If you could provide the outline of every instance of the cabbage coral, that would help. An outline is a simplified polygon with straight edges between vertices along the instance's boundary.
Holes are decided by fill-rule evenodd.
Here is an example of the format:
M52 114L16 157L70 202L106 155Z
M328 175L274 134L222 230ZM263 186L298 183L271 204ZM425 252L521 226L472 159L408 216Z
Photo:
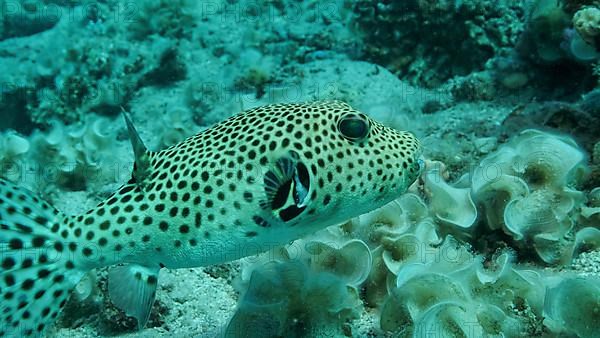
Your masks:
M473 199L484 209L487 227L492 230L501 229L512 238L519 249L526 250L532 246L539 258L547 264L564 264L570 262L575 244L576 221L580 207L584 200L584 194L575 187L583 181L588 170L583 152L573 140L567 137L558 136L534 130L526 130L495 152L484 158L475 170L471 178Z
M89 115L86 119L86 123L66 126L62 122L55 120L51 122L52 128L50 132L36 131L31 138L31 142L35 150L31 152L31 157L34 162L39 164L37 177L43 178L37 182L45 184L51 183L70 190L81 190L90 185L98 185L116 182L121 163L116 150L119 146L115 133L110 127L108 118Z
M270 253L265 254L257 261L250 264L244 269L239 287L244 290L242 298L234 315L227 326L226 336L263 337L277 337L281 336L294 337L332 335L339 335L348 321L358 318L362 306L357 288L365 279L371 267L371 255L366 245L362 241L353 240L345 242L329 237L331 241L323 240L300 240L278 252L274 260L270 260Z
M441 336L482 336L503 334L509 336L533 335L541 329L534 324L540 321L542 308L543 294L539 287L540 278L535 272L515 270L512 265L510 253L504 253L496 257L491 269L483 268L483 257L471 253L451 237L447 237L443 245L430 253L429 258L421 262L404 265L398 273L398 278L390 289L390 293L382 307L380 328L407 336L421 337L432 331ZM513 311L518 307L525 307L533 315L525 317ZM499 295L497 290L509 290Z

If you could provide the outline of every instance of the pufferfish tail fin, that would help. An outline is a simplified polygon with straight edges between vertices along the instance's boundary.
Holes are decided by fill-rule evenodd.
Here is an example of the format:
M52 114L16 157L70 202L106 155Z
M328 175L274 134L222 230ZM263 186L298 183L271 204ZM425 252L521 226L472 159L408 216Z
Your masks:
M45 330L56 318L65 304L70 293L85 273L84 269L77 268L82 262L75 257L73 250L79 247L72 236L72 230L65 223L68 218L28 190L17 186L0 178L0 337L24 337L41 336Z
M150 156L151 152L147 149L135 127L129 113L122 109L122 114L126 123L130 139L134 152L135 160L131 182L128 183L136 183L142 186L144 185L150 175L151 169Z

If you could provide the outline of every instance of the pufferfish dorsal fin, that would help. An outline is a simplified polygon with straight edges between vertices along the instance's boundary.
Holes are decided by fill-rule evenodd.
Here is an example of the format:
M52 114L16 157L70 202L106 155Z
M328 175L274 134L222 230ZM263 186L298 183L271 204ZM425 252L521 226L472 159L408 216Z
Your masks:
M149 152L139 135L133 123L130 115L122 108L122 113L126 123L131 143L134 151L135 161L133 170L131 183L136 183L143 186L146 178L148 177L151 170Z

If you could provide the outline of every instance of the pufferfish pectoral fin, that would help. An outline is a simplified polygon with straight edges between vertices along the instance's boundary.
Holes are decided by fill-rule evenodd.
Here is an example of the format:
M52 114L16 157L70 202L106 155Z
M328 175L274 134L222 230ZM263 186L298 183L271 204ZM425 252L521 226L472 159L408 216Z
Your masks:
M148 177L151 170L150 160L149 156L149 152L147 148L140 137L133 123L130 115L124 110L121 110L127 126L130 139L134 151L135 159L135 163L132 178L133 181L137 183L142 185L146 177Z
M298 159L298 156L295 152L291 151L290 152L281 157L275 162L275 166L264 175L264 186L267 199L266 201L261 202L261 206L265 209L275 210L279 209L285 205L289 198Z
M157 286L159 269L155 268L146 267L139 265L131 264L129 265L113 267L109 272L109 276L108 287L111 300L116 306L124 311L127 315L135 317L138 323L138 329L141 330L146 324L149 318L152 306L155 298Z
M282 220L286 222L299 215L306 207L308 193L310 186L310 179L308 171L306 167L299 158L298 154L294 151L290 151L277 160L273 169L267 172L264 177L264 184L266 200L261 202L261 207L266 210L270 210Z

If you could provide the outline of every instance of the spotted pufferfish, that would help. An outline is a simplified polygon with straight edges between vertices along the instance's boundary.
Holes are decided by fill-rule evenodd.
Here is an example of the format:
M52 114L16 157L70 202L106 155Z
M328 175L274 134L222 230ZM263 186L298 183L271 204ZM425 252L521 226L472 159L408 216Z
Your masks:
M77 283L90 269L115 265L109 272L109 294L113 303L138 320L139 329L146 325L155 296L160 268L192 268L231 261L285 243L375 209L399 197L419 177L423 166L419 141L411 133L388 128L339 100L301 104L276 104L255 108L236 115L178 144L157 152L147 150L126 113L125 118L135 154L135 163L131 179L108 198L83 215L65 215L31 192L4 180L0 180L0 335L32 336L41 334L57 317Z

